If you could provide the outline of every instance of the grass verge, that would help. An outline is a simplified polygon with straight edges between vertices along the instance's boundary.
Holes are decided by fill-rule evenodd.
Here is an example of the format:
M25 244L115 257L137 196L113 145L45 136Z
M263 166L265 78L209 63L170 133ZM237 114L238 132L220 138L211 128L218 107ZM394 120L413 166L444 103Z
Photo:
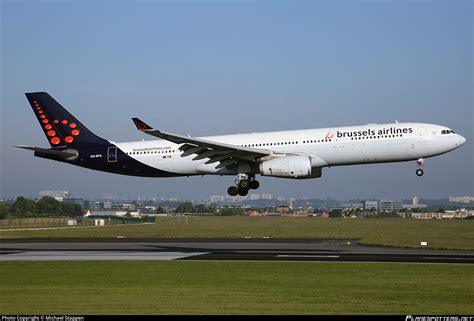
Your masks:
M186 224L185 218L169 217L163 217L156 220L156 224L140 225L129 225L49 230L21 231L0 231L0 238L116 238L120 236L127 238L242 238L246 237L297 238L360 239L360 244L413 248L420 247L420 242L427 241L429 248L467 250L474 250L474 220L431 220L427 221L406 219L326 219L275 217L189 217Z
M3 262L0 267L0 310L4 314L225 314L457 314L466 315L473 314L474 267L470 265L342 263L264 262L202 262L180 261L155 262L145 261L49 261L45 262Z

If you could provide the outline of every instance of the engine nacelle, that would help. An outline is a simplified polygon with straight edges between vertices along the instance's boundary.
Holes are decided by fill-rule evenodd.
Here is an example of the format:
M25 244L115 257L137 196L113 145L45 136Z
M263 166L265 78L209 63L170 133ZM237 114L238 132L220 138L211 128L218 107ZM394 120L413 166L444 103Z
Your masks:
M259 164L260 174L264 176L284 177L289 178L303 178L312 177L312 173L311 161L310 157L306 156L285 156L287 157L276 158L263 162Z

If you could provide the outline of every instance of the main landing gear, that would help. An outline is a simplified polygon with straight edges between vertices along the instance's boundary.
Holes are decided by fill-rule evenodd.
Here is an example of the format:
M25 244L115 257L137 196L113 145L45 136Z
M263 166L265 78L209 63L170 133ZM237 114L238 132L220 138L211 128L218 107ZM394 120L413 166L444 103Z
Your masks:
M248 193L249 189L257 189L260 185L258 181L256 180L254 175L249 176L247 175L239 175L237 179L235 181L235 185L237 186L230 186L227 191L230 196L237 196L235 195L246 196Z
M424 172L422 168L423 164L424 164L424 160L423 158L419 158L417 161L417 165L418 167L416 171L416 175L420 177L424 174Z

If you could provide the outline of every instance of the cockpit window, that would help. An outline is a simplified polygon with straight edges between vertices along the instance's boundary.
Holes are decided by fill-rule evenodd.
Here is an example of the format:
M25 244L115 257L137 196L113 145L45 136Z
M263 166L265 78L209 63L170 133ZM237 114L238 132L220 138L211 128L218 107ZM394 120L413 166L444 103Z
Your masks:
M452 130L443 130L442 129L441 134L451 134L452 132L452 134L456 133Z

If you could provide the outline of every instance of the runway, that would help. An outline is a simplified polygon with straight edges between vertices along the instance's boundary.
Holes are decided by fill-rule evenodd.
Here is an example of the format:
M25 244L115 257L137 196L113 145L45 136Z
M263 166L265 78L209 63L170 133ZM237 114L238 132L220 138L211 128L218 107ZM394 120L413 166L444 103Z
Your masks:
M429 263L457 263L474 264L474 251L454 251L374 247L358 245L356 240L286 239L25 239L21 240L11 239L9 240L0 240L0 261L33 261L58 260L183 260L278 261L316 261L345 262L406 262Z

